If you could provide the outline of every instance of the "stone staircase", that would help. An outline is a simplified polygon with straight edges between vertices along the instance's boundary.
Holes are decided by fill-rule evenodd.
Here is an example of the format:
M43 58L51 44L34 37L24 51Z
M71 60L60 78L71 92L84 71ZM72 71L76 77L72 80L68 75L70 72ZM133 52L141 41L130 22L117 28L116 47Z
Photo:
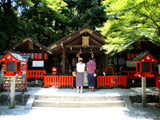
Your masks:
M84 96L80 94L79 95L69 96L53 96L39 95L35 95L33 102L33 107L125 107L127 106L126 101L125 101L123 96L88 96Z

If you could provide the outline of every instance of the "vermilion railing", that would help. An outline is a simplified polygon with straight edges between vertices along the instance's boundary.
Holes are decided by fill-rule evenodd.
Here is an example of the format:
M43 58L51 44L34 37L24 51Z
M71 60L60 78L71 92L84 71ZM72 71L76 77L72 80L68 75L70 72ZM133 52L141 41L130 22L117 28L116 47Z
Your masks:
M128 79L142 79L139 77L135 77L134 74L136 74L136 71L123 71L121 72L126 74ZM159 71L152 71L153 75L154 73L154 78L155 78L159 75L158 72Z
M26 78L29 79L43 79L44 77L44 73L46 73L46 70L27 70L26 74Z
M44 85L45 87L52 86L56 87L69 86L73 88L74 81L74 77L72 76L59 76L49 75L45 75L44 78Z
M71 86L73 89L73 85L74 77L72 76L59 76L58 87L65 86Z
M47 87L51 86L58 87L58 84L59 76L54 75L56 76L52 75L45 75L44 78L44 86Z
M126 87L127 81L126 83L127 79L127 76L125 75L115 75L111 76L97 76L97 85L98 89L100 87L105 87L110 86L108 87L118 86L122 86Z
M128 79L141 79L139 77L135 77L134 74L136 74L136 71L123 71L121 72L126 74Z

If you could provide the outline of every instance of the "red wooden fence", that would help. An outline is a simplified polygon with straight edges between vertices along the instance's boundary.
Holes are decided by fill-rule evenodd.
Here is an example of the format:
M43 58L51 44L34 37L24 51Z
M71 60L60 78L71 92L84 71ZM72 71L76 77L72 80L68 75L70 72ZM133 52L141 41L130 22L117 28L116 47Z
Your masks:
M46 70L27 70L26 74L26 78L29 79L43 79L44 77L44 73L46 73Z
M44 78L44 86L46 87L51 86L58 87L58 80L59 80L58 76L49 75L45 75Z
M135 77L134 74L136 74L136 71L123 71L121 72L126 74L128 79L142 79L139 77ZM154 73L154 77L155 79L158 75L158 71L152 71L153 75Z
M72 76L59 76L58 86L60 87L63 86L71 86L73 89L73 85L74 77Z
M44 78L44 86L46 87L51 86L58 87L67 86L71 86L73 89L74 77L72 76L57 76L49 75L45 75Z
M105 87L110 86L108 87L118 86L122 86L126 87L126 82L127 84L126 79L127 81L127 76L125 75L114 75L112 76L97 76L97 85L98 89L100 87Z

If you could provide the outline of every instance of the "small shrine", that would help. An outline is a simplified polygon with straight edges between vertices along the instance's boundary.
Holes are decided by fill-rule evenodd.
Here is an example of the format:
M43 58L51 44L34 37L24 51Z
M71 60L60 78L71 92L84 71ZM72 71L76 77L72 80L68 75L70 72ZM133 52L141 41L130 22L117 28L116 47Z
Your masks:
M139 55L134 59L133 59L132 63L136 63L136 74L133 76L140 77L154 77L154 74L152 72L152 62L154 62L158 63L158 60L153 57L150 53L147 52L149 51L146 51L144 52Z
M15 84L15 88L16 90L21 89L27 88L27 81L26 76L27 66L27 62L30 56L27 56L23 57L20 55L16 53L9 52L3 56L0 60L2 63L2 68L4 79L4 89L8 91L10 91L11 80L11 76L16 76Z
M135 61L136 65L136 74L133 76L140 77L141 77L142 93L142 106L145 107L146 107L146 77L154 77L154 74L152 72L152 62L154 62L158 63L158 59L157 61L148 51L146 51L144 52L139 55L134 59L133 59L132 63L134 63Z

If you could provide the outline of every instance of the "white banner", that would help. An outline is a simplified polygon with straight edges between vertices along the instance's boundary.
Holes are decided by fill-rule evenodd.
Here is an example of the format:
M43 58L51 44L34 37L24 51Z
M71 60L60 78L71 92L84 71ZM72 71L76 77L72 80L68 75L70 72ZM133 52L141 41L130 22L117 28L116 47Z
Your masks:
M44 67L44 61L32 61L32 67Z

